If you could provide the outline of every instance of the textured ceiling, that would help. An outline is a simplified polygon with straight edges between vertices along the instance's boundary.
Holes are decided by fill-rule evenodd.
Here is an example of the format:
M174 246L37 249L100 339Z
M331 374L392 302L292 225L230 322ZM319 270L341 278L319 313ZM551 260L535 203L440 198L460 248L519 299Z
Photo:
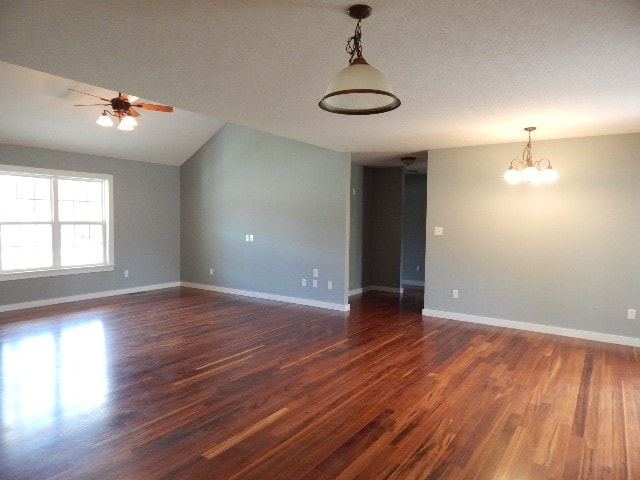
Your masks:
M347 64L346 43L356 23L344 13L350 2L331 0L204 0L70 1L4 0L0 5L0 60L92 85L132 93L191 112L250 127L340 151L352 151L356 160L373 164L415 153L422 158L427 149L527 140L522 127L536 125L535 139L640 132L640 2L636 0L432 0L370 1L374 13L362 23L364 57L387 75L403 105L397 110L381 115L349 117L326 113L316 106L332 76Z

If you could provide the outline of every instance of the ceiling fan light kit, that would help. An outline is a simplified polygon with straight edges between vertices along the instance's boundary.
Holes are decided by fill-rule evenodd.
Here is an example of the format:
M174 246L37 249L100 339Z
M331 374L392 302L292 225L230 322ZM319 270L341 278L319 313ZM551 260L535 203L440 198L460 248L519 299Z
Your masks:
M347 12L350 17L358 20L354 35L348 39L346 49L350 56L349 65L339 72L330 83L325 95L318 104L323 110L334 113L352 115L367 115L387 112L398 108L401 103L398 97L393 93L393 89L382 72L368 64L362 55L361 36L361 20L370 16L372 10L370 6L359 4L350 7Z
M111 111L105 108L95 123L104 127L110 127L114 125L113 117L118 119L118 130L125 131L132 131L138 123L134 118L140 115L133 107L156 111L167 112L173 112L173 107L164 105L141 103L134 103L139 97L118 93L117 97L108 99L84 92L72 89L69 90L98 98L103 101L109 103L99 104L75 105L73 106L102 106L111 107Z
M122 130L127 130L131 129L132 130L136 125L137 127L137 122L134 117L128 114L120 118L120 122L118 128Z
M98 125L106 127L110 127L114 124L107 111L104 111L98 118L96 122Z

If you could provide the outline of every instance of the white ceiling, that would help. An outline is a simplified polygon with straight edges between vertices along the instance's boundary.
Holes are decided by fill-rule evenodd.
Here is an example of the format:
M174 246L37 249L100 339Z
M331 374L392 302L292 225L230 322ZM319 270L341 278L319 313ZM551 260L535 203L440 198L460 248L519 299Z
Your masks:
M109 132L105 145L112 150L98 154L126 158L126 151L142 151L156 145L158 151L137 159L180 164L224 123L232 122L339 151L349 151L363 164L399 164L400 155L417 154L422 160L427 149L527 140L523 127L537 125L534 139L640 132L640 0L422 0L370 1L374 14L362 22L364 58L387 75L403 105L393 112L363 117L329 114L316 106L332 76L348 63L344 47L356 23L344 13L351 2L332 0L148 0L73 1L5 0L0 5L0 60L76 81L62 80L36 73L33 85L25 80L2 85L0 117L19 114L20 124L9 133L10 122L2 119L2 142L24 144L30 142L62 150L90 149L104 130L92 124L99 111L87 113L71 106L81 100L76 94L65 96L65 89L89 85L130 93L183 110L170 114L144 111L140 126L133 132ZM160 160L167 147L162 142L184 144L181 151L168 153L174 161ZM21 112L8 98L14 95L21 96ZM4 83L5 71L21 72L10 65L0 65ZM47 117L40 109L53 108L56 115ZM72 143L80 135L85 143Z
M98 126L94 123L105 107L96 106L74 107L73 104L86 104L105 103L96 98L69 91L75 89L110 99L117 96L115 92L0 61L0 143L4 143L156 163L171 165L181 165L203 144L223 126L224 122L215 118L178 109L171 113L158 112L139 109L138 125L134 131L120 131L115 127L107 128ZM141 98L139 102L147 102Z

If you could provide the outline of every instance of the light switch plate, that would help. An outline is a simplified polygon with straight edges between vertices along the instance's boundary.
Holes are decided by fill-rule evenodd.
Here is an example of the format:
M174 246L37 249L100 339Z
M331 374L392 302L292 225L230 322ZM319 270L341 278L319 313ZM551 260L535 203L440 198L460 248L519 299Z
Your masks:
M439 236L443 235L443 227L434 227L434 234L435 236Z

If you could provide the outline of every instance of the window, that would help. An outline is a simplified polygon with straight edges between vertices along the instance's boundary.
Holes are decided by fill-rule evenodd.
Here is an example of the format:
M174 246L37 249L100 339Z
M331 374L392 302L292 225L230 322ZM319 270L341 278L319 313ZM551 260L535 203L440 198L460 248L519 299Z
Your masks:
M96 271L113 270L112 185L112 176L83 173L57 171L0 165L0 280L4 280Z

